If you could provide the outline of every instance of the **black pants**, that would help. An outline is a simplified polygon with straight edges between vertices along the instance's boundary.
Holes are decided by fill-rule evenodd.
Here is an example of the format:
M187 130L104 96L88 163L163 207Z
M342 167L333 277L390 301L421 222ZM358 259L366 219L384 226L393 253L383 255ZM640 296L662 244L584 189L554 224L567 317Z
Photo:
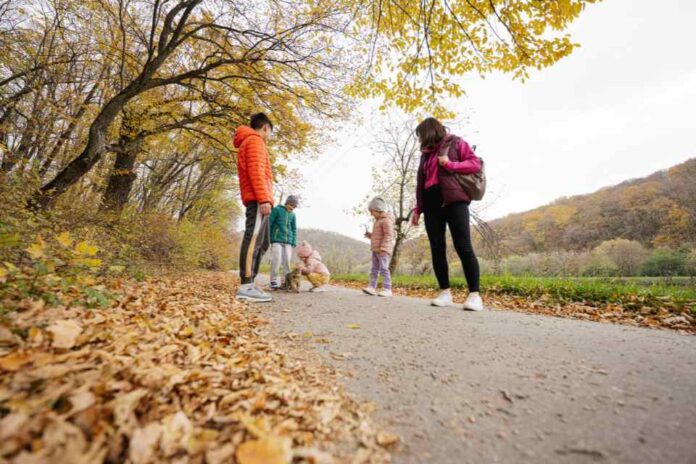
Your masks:
M258 273L261 261L263 257L270 245L269 216L262 216L257 202L252 202L247 205L245 230L241 247L239 264L240 276L242 284L248 284L253 282Z
M464 272L470 292L479 292L479 264L472 246L469 219L469 211L468 204L463 202L443 206L443 199L441 189L437 186L425 191L423 212L426 230L430 244L434 271L440 288L444 290L450 287L445 235L447 225L449 225L452 240L457 253L462 262Z

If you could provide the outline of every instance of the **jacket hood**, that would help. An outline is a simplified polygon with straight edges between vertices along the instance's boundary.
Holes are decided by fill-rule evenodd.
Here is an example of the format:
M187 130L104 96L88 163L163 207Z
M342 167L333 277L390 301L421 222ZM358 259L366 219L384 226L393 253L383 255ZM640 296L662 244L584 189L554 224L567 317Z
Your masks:
M318 261L322 261L322 257L321 256L317 250L313 250L310 256L310 258L314 259Z
M238 149L247 138L255 136L261 138L260 134L250 127L246 126L241 126L237 128L235 133L233 143L234 143L234 147Z

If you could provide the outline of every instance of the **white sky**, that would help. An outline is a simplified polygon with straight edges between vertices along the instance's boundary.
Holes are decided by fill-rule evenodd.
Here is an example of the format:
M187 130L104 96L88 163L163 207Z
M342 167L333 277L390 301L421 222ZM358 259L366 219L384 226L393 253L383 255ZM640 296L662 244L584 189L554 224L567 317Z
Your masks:
M527 210L551 202L558 197L586 193L632 178L644 176L696 156L696 2L689 0L607 0L589 7L570 29L574 40L582 45L572 55L523 84L506 76L466 77L467 96L450 107L459 113L459 119L468 118L466 125L449 124L453 131L479 147L477 153L486 160L489 185L488 199L494 200L485 213L487 219ZM372 162L370 127L352 124L336 135L336 145L327 147L317 160L301 166L305 180L303 192L304 207L297 210L299 226L336 231L357 238L362 238L364 218L357 218L348 213L370 191ZM374 113L366 102L362 108L363 115Z

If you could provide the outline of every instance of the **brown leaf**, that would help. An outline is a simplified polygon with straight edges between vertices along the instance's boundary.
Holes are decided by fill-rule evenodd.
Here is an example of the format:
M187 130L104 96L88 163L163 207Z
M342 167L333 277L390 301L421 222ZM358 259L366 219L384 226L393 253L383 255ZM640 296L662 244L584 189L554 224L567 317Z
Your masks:
M0 368L4 370L11 371L17 371L23 366L31 362L32 360L31 354L26 352L20 351L15 351L6 356L0 358Z
M398 435L387 431L380 431L377 435L377 443L381 446L387 447L398 443L400 439Z
M286 437L276 437L270 436L259 440L254 440L243 443L237 450L236 457L240 464L289 464L292 460L292 441Z
M222 464L230 461L235 451L235 447L232 443L228 443L217 449L206 451L206 460L207 464Z
M69 349L75 346L76 340L82 331L82 327L75 320L60 320L55 322L46 329L53 334L52 346L56 348Z

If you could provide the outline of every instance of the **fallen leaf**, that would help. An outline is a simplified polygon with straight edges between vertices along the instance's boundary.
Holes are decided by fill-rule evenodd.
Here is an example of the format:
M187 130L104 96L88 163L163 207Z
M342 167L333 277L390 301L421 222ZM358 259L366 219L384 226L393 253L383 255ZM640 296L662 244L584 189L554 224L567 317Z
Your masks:
M69 232L66 231L58 235L57 240L60 245L67 248L71 246L73 242Z
M347 325L347 328L352 329L358 329L360 328L360 324L354 323L352 323Z
M302 459L309 462L313 464L333 464L335 461L332 455L323 451L319 450L315 448L310 448L300 447L293 450L293 454L294 458Z
M191 438L193 431L193 426L184 412L178 410L178 412L165 418L163 422L161 444L161 448L165 456L171 456L184 447Z
M396 444L399 440L399 436L393 433L386 431L380 431L377 435L377 443L381 446L390 446Z
M82 328L78 323L73 320L60 320L55 322L46 329L53 334L52 347L69 349L75 346L76 339L82 333Z
M217 449L210 450L206 452L206 464L221 464L232 461L230 458L234 455L235 449L235 445L228 443Z
M21 351L15 351L6 356L0 358L0 366L3 370L12 371L16 371L26 364L30 363L32 360L31 356L29 353Z
M247 441L239 446L236 453L236 457L240 464L289 464L292 460L292 441L286 437L276 437L270 436L257 440Z
M134 431L129 446L129 456L131 461L135 464L146 464L153 461L154 454L161 435L161 427L157 422L152 422L143 428L139 428Z
M0 420L0 440L7 440L15 434L20 433L22 426L28 421L29 417L28 415L22 412L15 412L7 415Z
M4 326L0 326L0 345L10 346L19 344L21 340L6 327Z
M69 400L73 408L70 411L70 415L72 415L87 409L91 407L96 401L96 399L93 393L87 390L85 390L76 392L69 396Z

